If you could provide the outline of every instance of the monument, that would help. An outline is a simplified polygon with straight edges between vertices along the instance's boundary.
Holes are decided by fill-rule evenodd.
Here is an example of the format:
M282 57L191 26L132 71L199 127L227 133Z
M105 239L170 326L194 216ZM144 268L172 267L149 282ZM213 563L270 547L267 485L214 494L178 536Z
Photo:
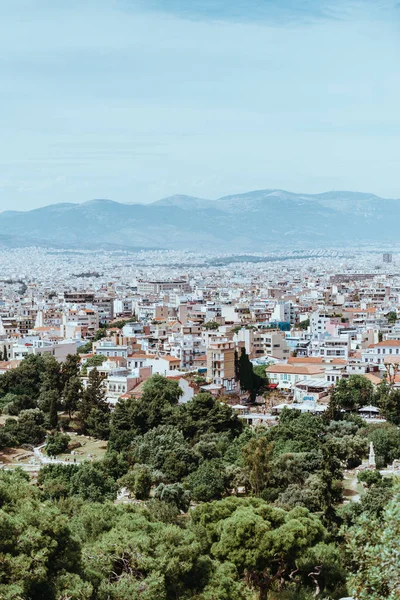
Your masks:
M369 467L372 468L376 468L375 455L374 448L372 440L370 443L369 458Z

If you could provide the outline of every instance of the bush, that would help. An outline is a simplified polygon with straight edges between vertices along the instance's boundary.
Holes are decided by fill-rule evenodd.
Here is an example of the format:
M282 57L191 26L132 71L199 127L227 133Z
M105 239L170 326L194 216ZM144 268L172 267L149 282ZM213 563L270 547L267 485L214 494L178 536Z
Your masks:
M364 483L368 486L366 487L371 487L372 485L380 483L382 480L382 476L378 470L366 470L358 473L358 481Z

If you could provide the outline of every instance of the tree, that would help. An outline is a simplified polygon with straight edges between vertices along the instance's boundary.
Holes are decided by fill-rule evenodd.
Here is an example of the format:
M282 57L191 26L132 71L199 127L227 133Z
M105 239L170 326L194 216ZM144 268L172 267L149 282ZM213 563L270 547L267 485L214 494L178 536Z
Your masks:
M36 402L26 395L17 395L12 393L8 393L0 399L0 409L2 414L6 414L16 416L23 410L31 409L32 408L36 408Z
M178 510L187 513L190 505L191 495L189 490L185 490L184 486L178 483L168 484L160 483L156 489L154 493L154 498L166 503L174 505Z
M194 500L202 502L207 502L221 498L226 491L228 481L223 463L218 458L213 460L205 461L201 463L197 470L192 472L185 480L185 487L190 490L191 495Z
M241 348L241 351L238 362L240 386L242 390L252 391L253 387L253 367L245 350L245 348Z
M296 326L298 329L307 330L310 325L310 319L308 318L299 322Z
M62 388L62 381L61 374L60 365L57 360L53 356L49 354L45 354L43 357L44 368L40 376L41 386L40 390L41 394L51 391L56 391L61 392Z
M151 472L147 465L139 464L135 464L118 482L121 487L126 487L130 492L134 494L135 498L139 500L145 500L149 498L152 482Z
M389 311L386 315L385 313L385 317L390 325L394 325L397 321L397 312L395 311Z
M250 399L254 402L258 393L266 383L266 379L260 376L254 372L252 363L251 363L247 354L244 348L241 348L241 353L237 364L240 386L242 390L248 391L250 395Z
M37 482L41 489L44 499L58 499L70 496L71 490L71 479L72 475L78 472L81 467L76 464L59 464L49 464L41 467L38 475Z
M82 394L82 386L80 378L76 376L74 376L67 380L64 386L62 398L62 404L65 411L67 411L70 418L72 417L72 415L77 409L81 400Z
M339 550L333 543L328 544L321 542L310 548L297 560L297 566L299 570L299 574L302 580L304 586L314 586L313 598L318 598L323 594L325 598L328 593L330 598L332 593L335 598L343 596L346 592L346 573Z
M105 399L105 388L103 378L99 373L95 367L89 373L87 386L82 395L82 399L80 403L80 412L79 414L83 429L87 433L101 439L107 439L109 432L110 408Z
M390 381L385 377L377 387L375 392L374 399L375 404L380 407L382 415L391 423L396 425L400 425L400 390L393 388L395 371Z
M279 425L270 429L267 433L268 440L274 443L274 455L291 452L310 452L322 445L325 428L324 424L321 418L307 413L302 413L298 410L285 408L280 415Z
M54 434L48 434L46 442L46 451L49 456L55 456L59 454L63 453L68 449L68 445L71 439L68 435L60 433L59 431Z
M15 369L9 370L0 377L0 397L10 393L17 395L25 395L36 401L40 394L42 376L45 370L46 363L44 357L40 355L30 355L21 362L21 364Z
M378 468L382 468L400 457L400 432L397 427L394 426L387 423L370 425L365 432L365 434L369 442L373 441L376 459L376 465Z
M133 440L137 435L148 432L152 428L175 421L177 416L176 406L183 392L179 386L178 382L159 375L154 375L144 383L142 396L139 400L132 398L124 400L119 399L111 418L111 430L109 448L117 451L128 450Z
M83 463L75 473L71 476L70 485L70 494L79 496L85 500L93 502L104 502L107 500L114 500L117 492L117 486L114 480L110 477L105 477L100 465L95 464Z
M325 531L320 521L315 515L311 515L306 509L296 508L288 512L270 505L259 499L228 498L222 501L200 506L191 512L191 519L195 529L204 528L206 537L209 541L211 555L220 561L233 564L239 577L245 577L247 582L257 590L259 600L266 600L270 591L274 586L281 590L286 582L290 582L298 571L297 561L306 554L308 550L324 539ZM320 574L324 572L325 564L320 564Z
M369 516L363 515L354 526L347 530L345 534L350 567L353 571L353 575L350 581L350 589L359 600L393 600L398 599L400 575L400 563L398 559L398 551L400 535L400 496L397 490L395 498L389 502L381 520L376 518L372 521Z
M272 446L265 436L259 436L261 437L251 439L248 444L248 445L243 448L244 463L250 485L254 495L259 496L262 491L268 484L271 473L271 468Z
M0 584L0 597L7 599L29 598L33 600L39 600L43 598L54 599L54 588L60 575L66 572L77 573L81 566L79 545L73 538L68 526L68 518L54 505L41 502L38 491L33 488L20 473L0 472L0 490L4 485L8 491L8 502L1 503L0 518L1 527L0 546L0 553L2 566Z
M89 341L82 345L78 347L78 354L87 354L91 352L92 350L92 343L93 342Z
M373 485L381 483L382 479L382 477L381 473L377 470L367 470L363 471L359 471L357 478L359 482L365 483L367 487L371 487Z
M152 429L142 436L136 436L132 451L132 458L136 462L150 466L153 470L157 470L162 472L166 481L172 483L180 481L192 471L196 468L199 458L184 437L181 431L177 428L171 425L162 425Z
M96 354L87 359L83 365L81 371L82 376L87 374L87 369L90 367L96 367L101 365L107 360L105 356Z
M209 321L203 325L203 328L207 330L216 330L219 328L219 324L217 322L213 321Z
M44 414L38 408L21 411L18 421L12 419L8 419L4 427L4 432L12 436L19 445L25 444L36 445L42 443L45 437L45 430L43 426L44 420Z
M350 375L349 377L340 379L335 386L331 395L331 400L338 409L352 410L356 410L371 403L373 399L373 385L367 378L361 375Z
M57 428L58 424L58 414L57 410L58 400L58 393L55 391L47 392L48 395L49 393L49 402L50 400L49 409L49 423L52 428Z
M220 433L227 432L233 437L240 434L243 429L243 425L230 406L214 398L208 393L198 393L191 401L180 406L178 416L178 425L181 427L186 438L198 440L201 435L208 433Z
M253 365L253 370L254 374L264 380L266 385L268 382L268 378L266 374L266 365L255 365L254 367Z
M366 457L368 453L368 445L367 440L359 435L346 435L339 437L336 435L327 435L325 442L326 447L332 456L334 456L343 462L347 468L352 469L362 464L362 459Z
M75 354L69 354L64 361L61 366L61 370L60 374L61 380L61 387L64 388L68 381L79 376L80 364L80 359L79 355Z

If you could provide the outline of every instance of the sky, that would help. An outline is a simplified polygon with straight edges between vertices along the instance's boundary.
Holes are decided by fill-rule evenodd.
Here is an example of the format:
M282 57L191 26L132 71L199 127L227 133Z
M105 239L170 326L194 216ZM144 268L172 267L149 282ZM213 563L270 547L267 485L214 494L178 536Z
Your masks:
M82 202L95 198L108 198L121 202L148 202L177 193L210 198L268 187L313 194L334 189L371 192L386 197L400 198L400 3L395 0L324 1L302 0L61 0L0 0L0 210L26 210L58 202Z

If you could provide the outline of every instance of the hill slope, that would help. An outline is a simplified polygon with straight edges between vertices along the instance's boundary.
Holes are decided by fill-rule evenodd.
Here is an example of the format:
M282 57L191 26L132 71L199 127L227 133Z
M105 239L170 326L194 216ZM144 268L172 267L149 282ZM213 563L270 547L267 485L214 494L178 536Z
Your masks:
M58 247L115 248L159 248L231 251L263 251L272 247L314 247L324 245L354 245L360 242L376 241L387 242L399 240L398 227L400 220L400 201L380 198L374 195L351 192L329 192L315 195L290 193L282 190L262 190L227 196L214 201L182 195L173 196L148 204L123 204L107 200L94 200L81 204L56 204L26 212L6 211L0 214L0 246L23 246L36 245Z

